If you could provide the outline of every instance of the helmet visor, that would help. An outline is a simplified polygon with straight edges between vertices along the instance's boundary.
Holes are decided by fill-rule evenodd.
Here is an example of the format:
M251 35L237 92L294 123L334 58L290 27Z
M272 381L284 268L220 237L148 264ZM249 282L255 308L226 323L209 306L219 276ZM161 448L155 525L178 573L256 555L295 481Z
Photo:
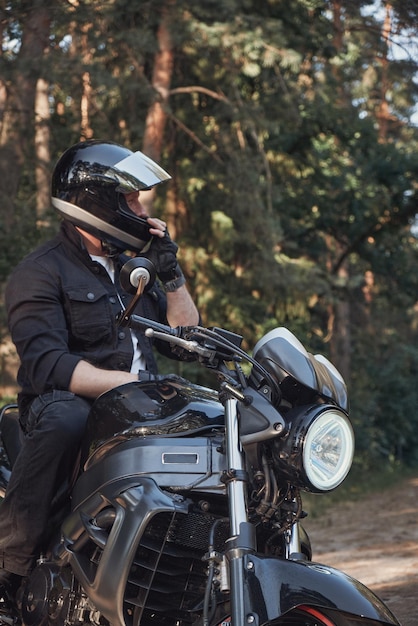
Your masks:
M148 189L159 183L172 178L169 174L155 162L140 151L136 151L113 165L108 173L109 177L114 179L118 183L117 190L125 194L130 192Z

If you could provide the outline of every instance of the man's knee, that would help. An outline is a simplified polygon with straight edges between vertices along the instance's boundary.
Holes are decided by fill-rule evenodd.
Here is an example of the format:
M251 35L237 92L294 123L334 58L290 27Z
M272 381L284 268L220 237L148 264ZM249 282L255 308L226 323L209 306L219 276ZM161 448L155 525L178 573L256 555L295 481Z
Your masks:
M84 431L87 419L90 409L90 403L84 399L73 394L72 397L57 401L57 410L56 414L59 421L59 428L61 433L73 434L80 437ZM51 410L55 409L52 405Z
M78 439L84 431L85 426L90 409L91 403L85 399L70 392L58 390L54 390L35 399L30 409L27 420L26 427L28 432L36 428L43 431L56 432L64 439L71 438Z

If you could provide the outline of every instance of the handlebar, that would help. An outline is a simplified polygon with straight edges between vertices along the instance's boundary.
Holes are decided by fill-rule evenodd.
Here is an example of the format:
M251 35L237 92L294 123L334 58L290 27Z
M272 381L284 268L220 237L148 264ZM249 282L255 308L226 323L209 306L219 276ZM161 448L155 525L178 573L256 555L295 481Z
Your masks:
M155 330L151 328L147 328L145 331L145 335L148 337L159 339L164 341L168 341L172 344L176 345L189 352L195 353L201 356L206 358L210 358L214 354L214 350L211 350L200 345L195 341L186 340L178 336L169 336L164 333Z
M127 323L130 326L142 328L146 336L170 343L190 353L194 353L210 361L215 357L217 351L214 346L203 345L191 337L198 333L200 337L204 336L207 329L197 326L177 327L173 327L136 315L131 315Z
M221 328L206 328L199 326L172 327L132 313L134 308L146 285L150 286L154 281L156 273L152 263L144 257L135 257L126 263L123 267L120 274L121 285L127 292L135 294L130 306L119 316L118 325L142 329L147 337L153 338L170 343L177 352L182 351L196 354L200 363L207 368L216 369L219 375L226 380L232 380L231 373L226 363L234 362L236 376L235 381L242 387L247 387L247 382L239 364L244 360L251 364L264 380L268 381L270 388L278 393L277 383L263 367L241 348L242 336ZM146 281L137 279L139 275L143 277L150 276Z
M174 328L164 324L149 319L144 317L139 316L135 314L131 314L130 316L126 316L122 317L121 325L132 327L137 327L145 330L149 328L156 331L161 333L166 336L173 337L180 337L182 327L178 327Z
M218 328L207 328L200 326L183 326L173 327L136 315L131 315L125 322L127 326L141 328L145 333L146 336L155 338L173 344L182 348L188 352L193 352L201 356L208 358L217 355L221 358L227 360L233 360L250 359L249 355L240 349L241 337L224 329Z
M199 326L172 327L137 315L131 315L126 324L130 326L141 328L147 337L154 338L168 343L188 353L197 354L200 364L211 369L216 368L219 374L225 379L231 380L232 371L226 368L226 362L234 362L239 381L245 388L248 383L244 383L244 379L238 364L244 360L250 363L253 367L269 385L276 395L280 395L276 382L260 363L256 361L240 347L243 337L222 328L207 328Z

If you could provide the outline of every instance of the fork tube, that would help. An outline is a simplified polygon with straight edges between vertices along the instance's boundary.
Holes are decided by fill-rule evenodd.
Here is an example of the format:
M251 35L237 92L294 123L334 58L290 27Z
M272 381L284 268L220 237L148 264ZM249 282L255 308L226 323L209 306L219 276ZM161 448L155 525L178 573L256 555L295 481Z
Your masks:
M231 533L232 536L238 536L240 532L240 524L247 521L246 500L246 484L241 477L244 470L244 462L240 444L237 405L237 399L231 398L226 401L225 408L226 434L227 456L229 475L227 487L229 500Z
M255 542L252 525L248 524L246 501L247 483L245 477L245 465L240 443L237 404L237 400L233 398L228 398L225 403L226 446L227 450L228 470L226 479L229 502L231 536L227 543L227 558L229 563L230 581L231 615L232 626L242 626L248 621L245 612L245 603L244 556L255 551Z

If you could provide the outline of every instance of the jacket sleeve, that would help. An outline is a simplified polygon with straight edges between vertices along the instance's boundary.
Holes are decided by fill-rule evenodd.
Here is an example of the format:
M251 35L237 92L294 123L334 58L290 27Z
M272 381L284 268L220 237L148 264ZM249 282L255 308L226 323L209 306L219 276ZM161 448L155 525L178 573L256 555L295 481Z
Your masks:
M33 392L39 394L53 388L67 390L73 371L82 356L70 353L68 346L68 331L59 283L57 276L34 258L21 262L11 275L5 292L9 329L21 362L18 382L23 387L31 387Z

